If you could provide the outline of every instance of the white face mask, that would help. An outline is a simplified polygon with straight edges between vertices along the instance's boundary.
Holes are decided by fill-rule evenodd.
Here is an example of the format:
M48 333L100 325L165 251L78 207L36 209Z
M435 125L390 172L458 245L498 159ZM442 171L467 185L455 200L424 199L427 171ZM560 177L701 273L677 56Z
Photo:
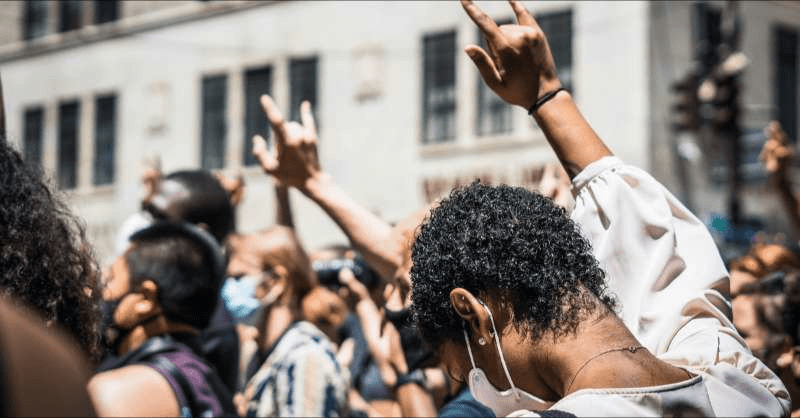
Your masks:
M465 328L464 334L472 368L468 375L468 383L471 394L478 401L494 411L497 417L504 417L521 410L540 411L549 408L552 404L541 399L523 390L516 388L509 374L491 312L485 304L481 303L487 311L492 325L494 340L504 372L511 388L504 391L498 390L488 379L484 371L476 366L471 348L470 342Z
M252 326L256 326L257 321L263 316L264 304L262 301L255 297L255 292L258 285L264 278L260 275L253 276L244 276L240 278L228 278L222 287L221 294L226 307L236 320L237 322Z

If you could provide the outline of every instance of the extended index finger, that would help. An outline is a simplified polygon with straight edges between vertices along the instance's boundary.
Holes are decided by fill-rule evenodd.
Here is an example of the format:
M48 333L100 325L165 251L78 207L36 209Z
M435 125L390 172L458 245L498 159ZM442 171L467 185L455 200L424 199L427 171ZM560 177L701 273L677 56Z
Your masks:
M486 37L489 42L500 42L503 38L500 29L491 17L490 17L473 3L472 0L461 0L461 4L465 11L480 29Z
M262 95L260 101L262 109L270 123L276 133L276 143L283 145L288 137L286 126L282 113L269 95Z

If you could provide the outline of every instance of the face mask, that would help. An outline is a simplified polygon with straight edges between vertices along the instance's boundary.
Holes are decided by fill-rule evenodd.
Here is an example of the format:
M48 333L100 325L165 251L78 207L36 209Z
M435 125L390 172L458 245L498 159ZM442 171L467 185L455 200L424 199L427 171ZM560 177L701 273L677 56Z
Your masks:
M252 326L256 326L258 322L263 316L265 305L260 299L256 298L255 293L257 287L264 278L260 276L244 276L240 278L228 278L225 282L222 288L221 293L225 306L237 321Z
M488 379L484 371L476 366L466 329L464 329L464 336L472 367L468 375L468 383L471 394L478 401L494 411L497 417L505 417L518 410L543 411L553 404L515 387L507 368L491 312L487 306L482 304L489 314L495 343L505 375L510 385L510 389L503 391L498 390Z
M109 301L102 301L101 308L101 321L103 344L109 353L116 355L120 345L127 335L131 333L136 326L146 324L158 318L158 315L154 315L135 324L128 328L124 328L118 325L114 320L114 315L122 300L130 293L126 293L115 300Z

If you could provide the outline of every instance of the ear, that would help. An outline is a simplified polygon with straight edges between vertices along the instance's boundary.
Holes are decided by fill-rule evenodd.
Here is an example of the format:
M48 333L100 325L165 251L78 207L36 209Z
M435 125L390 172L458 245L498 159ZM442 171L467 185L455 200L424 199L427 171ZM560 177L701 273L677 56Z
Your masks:
M493 328L489 310L470 292L462 288L455 288L450 293L450 299L451 305L456 312L469 326L469 333L476 344L481 345L479 342L483 337L484 344L491 343L493 336Z
M141 300L137 301L134 307L134 310L137 315L141 317L149 317L155 314L161 313L161 308L158 299L158 286L153 280L145 280L141 285L137 293L141 294L143 296Z
M289 279L288 270L282 266L275 266L272 270L272 277L267 279L272 283L268 283L268 291L262 296L257 290L257 295L265 304L270 305L280 299L286 292L289 287ZM266 285L266 283L262 283L259 287Z

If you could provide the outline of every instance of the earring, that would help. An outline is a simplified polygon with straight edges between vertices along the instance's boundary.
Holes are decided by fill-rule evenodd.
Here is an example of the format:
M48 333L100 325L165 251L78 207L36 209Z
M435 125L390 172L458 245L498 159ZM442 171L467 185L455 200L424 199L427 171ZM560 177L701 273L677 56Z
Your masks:
M486 345L486 341L484 337L480 337L478 341L478 344L482 346L485 345Z

